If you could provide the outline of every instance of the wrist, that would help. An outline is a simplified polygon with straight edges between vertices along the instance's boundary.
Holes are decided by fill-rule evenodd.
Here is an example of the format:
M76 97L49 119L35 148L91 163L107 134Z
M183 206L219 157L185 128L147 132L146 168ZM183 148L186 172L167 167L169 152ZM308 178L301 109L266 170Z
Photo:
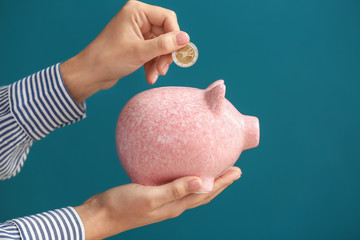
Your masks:
M104 219L106 218L104 212L99 205L92 199L90 199L86 201L86 202L79 206L75 207L74 208L80 217L84 227L85 235L85 239L87 240L100 239L104 238L104 226L105 224L103 220Z
M100 90L101 90L101 85L100 87L99 81L94 73L94 69L92 66L92 64L85 60L87 59L79 54L64 62L60 66L60 71L63 78L64 83L69 92L76 102L79 104L84 101L89 97Z
M118 234L126 230L122 229L113 217L111 217L111 214L107 208L107 207L102 205L98 194L88 200L80 206L74 208L77 212L81 219L84 227L86 240L104 239L111 236Z

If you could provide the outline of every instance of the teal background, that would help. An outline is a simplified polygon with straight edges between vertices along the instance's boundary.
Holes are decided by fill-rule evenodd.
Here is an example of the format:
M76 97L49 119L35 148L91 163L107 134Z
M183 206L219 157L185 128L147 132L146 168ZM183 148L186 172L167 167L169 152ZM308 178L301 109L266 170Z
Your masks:
M226 97L243 113L259 117L261 128L260 146L243 153L237 164L243 171L242 177L208 205L187 211L178 218L122 233L112 239L319 239L360 239L360 93L360 0L311 0L293 1L283 0L197 1L183 0L179 1L146 1L174 10L177 14L181 29L188 32L199 51L199 60L192 68L184 69L172 65L167 76L160 78L154 87L177 85L204 88L217 79L224 79L227 86ZM0 221L62 207L78 205L93 195L129 181L117 158L114 134L117 117L125 103L136 93L151 88L145 81L144 72L140 70L122 80L112 89L98 93L87 100L87 119L54 132L33 146L23 169L17 177L0 182ZM50 1L0 0L0 85L8 84L58 62L70 58L90 43L126 2L118 0L66 0Z

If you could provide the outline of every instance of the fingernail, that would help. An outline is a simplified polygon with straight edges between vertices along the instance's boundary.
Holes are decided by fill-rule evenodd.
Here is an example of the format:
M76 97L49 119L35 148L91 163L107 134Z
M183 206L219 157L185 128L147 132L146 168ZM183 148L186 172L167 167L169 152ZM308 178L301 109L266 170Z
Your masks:
M163 75L167 75L166 74L169 68L169 65L167 64L163 67L162 71Z
M188 190L192 192L199 190L201 188L201 184L199 180L197 179L195 179L191 181L188 184Z
M176 36L176 40L178 45L183 45L187 43L188 43L189 39L189 35L187 33L183 32L179 32Z
M157 81L158 77L158 74L155 74L151 81L152 85L153 84Z

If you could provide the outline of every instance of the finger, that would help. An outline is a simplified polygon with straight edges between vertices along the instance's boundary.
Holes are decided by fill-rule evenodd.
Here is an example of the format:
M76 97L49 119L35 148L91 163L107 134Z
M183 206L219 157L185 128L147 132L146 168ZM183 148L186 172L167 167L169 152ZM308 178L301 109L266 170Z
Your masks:
M214 187L213 191L207 194L206 194L205 198L200 201L194 205L192 206L187 204L188 208L194 208L208 203L221 193L223 191L235 181L240 178L242 173L240 169L236 167L232 167L232 168L222 175L215 180Z
M150 61L151 62L146 63L146 68L143 69L147 72L146 73L145 77L147 82L152 85L157 81L159 74L156 67L158 59L159 58L155 58Z
M206 198L196 204L192 206L187 206L187 209L190 209L195 208L199 206L204 205L209 203L222 192L234 182L232 182L228 185L224 186L217 190L212 192Z
M231 167L229 170L215 180L214 185L213 191L209 193L201 194L192 194L187 196L180 200L172 202L162 206L160 210L165 212L167 211L171 211L171 209L180 209L184 210L196 207L207 203L217 196L217 195L241 176L241 170L236 167Z
M147 32L143 34L143 38L146 40L152 39L156 37L152 32Z
M190 39L188 34L180 31L181 32L174 32L166 33L152 39L146 40L143 45L142 43L139 50L142 54L144 58L143 60L146 62L154 58L162 55L166 55L178 50L185 46L187 44L188 44Z
M165 32L178 31L180 30L178 23L176 14L175 12L161 7L145 4L141 4L140 7L141 9L145 14L147 18L151 24L159 27L163 27L163 28Z
M155 37L156 35L156 37L165 33L166 33L162 27L154 26L154 24L151 28L151 32Z
M177 179L169 183L159 186L153 188L151 193L154 198L157 199L158 207L160 207L170 202L175 201L181 199L190 194L197 191L201 188L202 184L202 182L200 178L196 177L184 177Z
M190 209L198 207L202 205L208 204L209 203L218 195L229 186L225 186L223 187L215 192L214 192L210 195L204 199L200 201L194 205L189 205L191 206L187 205L186 208L186 209Z
M171 63L172 63L172 59L171 54L166 54L168 55L164 55L160 56L156 66L157 67L157 71L162 75L166 75L167 72Z
M157 58L155 58L149 61L144 64L144 71L147 72L150 70L151 66L155 61L156 64Z

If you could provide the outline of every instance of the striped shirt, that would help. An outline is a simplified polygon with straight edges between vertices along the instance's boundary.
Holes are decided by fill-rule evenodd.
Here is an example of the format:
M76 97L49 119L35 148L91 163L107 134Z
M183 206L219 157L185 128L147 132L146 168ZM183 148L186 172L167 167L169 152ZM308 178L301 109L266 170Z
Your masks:
M60 63L52 66L16 82L8 86L0 87L0 180L7 179L14 176L19 172L25 161L32 143L43 138L52 131L80 120L86 117L86 108L85 103L78 105L73 99L64 84L60 71ZM0 223L0 240L17 239L85 239L84 227L78 214L72 207L68 207L30 216L10 220L4 223Z

